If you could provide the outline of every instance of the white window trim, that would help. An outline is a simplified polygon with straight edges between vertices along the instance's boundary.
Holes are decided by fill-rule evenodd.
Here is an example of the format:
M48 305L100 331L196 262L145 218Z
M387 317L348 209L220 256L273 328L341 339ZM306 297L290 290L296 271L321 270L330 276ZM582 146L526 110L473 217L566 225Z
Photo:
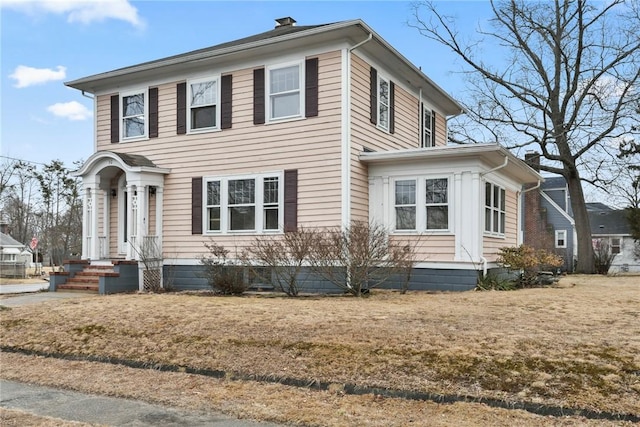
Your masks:
M393 234L414 234L418 233L439 234L451 234L454 232L453 225L453 208L452 204L453 196L453 181L452 176L446 175L422 175L418 176L397 176L390 179L390 187L389 196L391 199L389 205L392 208L389 216L391 222L390 227ZM444 229L427 229L426 180L433 179L447 179L447 198L448 216L447 218L448 228ZM410 180L416 180L416 229L396 229L396 216L395 191L396 181L407 181Z
M306 85L305 76L305 60L299 60L275 64L266 66L265 79L265 111L266 117L265 123L271 123L295 120L305 118L305 89ZM299 86L298 90L299 94L299 114L275 118L272 118L271 103L271 72L273 71L293 66L298 66L299 76Z
M419 183L417 177L413 177L409 178L397 178L393 180L393 196L393 219L392 228L397 232L402 233L416 231L416 228L410 229L397 229L397 207L413 207L416 213L415 218L416 223L415 226L418 227L418 192L419 194L418 187ZM415 186L416 191L415 196L415 202L412 204L408 204L398 205L396 198L396 187L397 183L402 181L413 181Z
M249 175L231 175L203 177L202 213L203 229L205 235L230 234L277 234L283 232L284 209L284 172L274 172ZM255 181L255 213L255 228L250 230L231 230L229 222L228 185L230 180L254 179ZM264 178L269 178L271 177L278 178L278 215L279 223L277 229L264 229ZM209 230L208 226L207 203L207 183L213 181L220 181L220 230Z
M202 133L221 130L220 126L221 112L221 82L220 75L214 75L210 76L195 78L187 80L187 94L186 98L187 116L187 134L193 134ZM196 129L192 129L192 122L191 124L192 116L191 112L192 104L191 106L192 92L191 85L199 83L208 82L211 81L216 81L216 95L215 104L211 104L216 106L216 126Z
M421 130L420 128L421 133L420 138L421 148L428 148L436 146L435 135L435 130L431 126L433 119L433 115L435 110L425 103L423 103L422 105ZM425 112L429 112L430 120L429 119L430 133L429 139L430 140L426 141L425 134Z
M149 105L148 88L140 88L142 89L127 90L119 93L119 122L120 142L127 142L148 139L149 129ZM129 96L136 95L139 94L143 94L144 98L144 134L139 136L125 137L125 131L123 109L123 99Z
M387 77L383 75L378 72L377 79L376 87L377 95L376 99L377 101L377 128L388 133L390 132L391 110L391 106L387 103L387 125L386 127L381 124L381 116L380 109L381 105L380 86L381 81L386 82L388 87L388 100L390 104L391 98L391 80Z
M558 248L567 248L567 237L568 235L567 230L562 229L564 230L555 230L555 247ZM564 244L560 245L558 243L559 240L561 235L565 236L561 239L564 241Z
M484 231L484 235L489 237L506 238L506 226L507 213L506 207L507 189L500 185L490 181L483 181L483 189L485 198L483 198L482 212L483 220L482 227ZM498 211L500 216L500 213L504 213L505 219L505 224L504 226L505 230L502 230L502 232L493 230L486 230L486 208L490 208L491 212ZM493 193L495 188L500 190L504 190L505 194L505 209L503 212L499 206L493 206ZM491 206L486 206L486 184L490 184L492 188ZM498 221L498 228L500 225L500 221ZM501 204L499 200L499 205ZM493 226L493 219L492 224Z

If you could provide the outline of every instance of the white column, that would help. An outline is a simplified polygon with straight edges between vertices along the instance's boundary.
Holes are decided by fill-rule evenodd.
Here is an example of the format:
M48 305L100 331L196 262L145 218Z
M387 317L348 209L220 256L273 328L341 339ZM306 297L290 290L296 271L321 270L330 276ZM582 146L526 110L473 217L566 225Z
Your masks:
M83 200L82 223L82 252L81 259L89 259L89 251L90 245L88 241L89 231L89 226L88 222L90 221L89 213L90 195L90 187L85 185L83 191Z
M134 217L133 219L133 212L135 212L134 204L136 200L134 193L136 190L136 186L127 183L127 204L126 221L127 223L126 228L127 232L126 241L127 242L126 249L126 259L129 260L134 259L133 255L134 253L131 240L132 236L135 238L135 229L134 229L136 222Z
M135 259L140 259L142 251L148 249L145 245L145 239L148 234L148 210L147 206L148 186L144 185L145 186L137 186L137 212L136 219L137 223L136 227L137 237L136 241L137 245L137 250Z
M110 225L111 205L111 200L110 189L108 188L105 190L103 190L103 235L105 236L104 243L105 247L104 248L105 251L104 256L108 258L110 257L110 251L109 247L110 241L110 230L109 223Z
M389 176L382 176L382 183L383 184L382 191L382 198L383 204L382 208L383 220L383 224L391 230L395 228L395 224L391 223L392 217L392 211L394 203L391 198L390 189L390 180Z
M92 237L91 242L90 259L94 260L99 258L99 237L98 229L99 231L98 216L98 195L97 197L98 187L94 186L91 190L91 196L90 198L92 207L91 212L91 230L90 232Z
M157 244L160 257L162 257L163 249L162 243L163 229L163 186L157 186L156 189L156 207L155 205L156 210L155 214L156 222L156 227Z

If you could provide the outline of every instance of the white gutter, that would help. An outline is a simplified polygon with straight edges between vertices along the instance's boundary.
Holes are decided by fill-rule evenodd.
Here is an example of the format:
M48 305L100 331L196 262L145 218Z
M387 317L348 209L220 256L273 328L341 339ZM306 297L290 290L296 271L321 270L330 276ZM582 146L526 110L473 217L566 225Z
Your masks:
M541 184L541 180L538 180L537 184L533 187L524 190L519 194L523 194L536 189L540 188Z
M341 172L342 177L341 200L341 219L343 227L348 227L351 222L351 76L352 72L351 59L351 52L366 43L372 40L373 36L371 31L366 39L343 51L345 69L341 80L346 83L343 87L343 99L342 106L343 110L342 117Z

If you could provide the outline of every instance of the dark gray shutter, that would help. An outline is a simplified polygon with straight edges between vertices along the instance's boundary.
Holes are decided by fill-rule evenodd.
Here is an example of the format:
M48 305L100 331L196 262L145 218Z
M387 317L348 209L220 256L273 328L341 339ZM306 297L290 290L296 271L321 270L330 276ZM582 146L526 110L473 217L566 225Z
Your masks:
M305 117L313 117L318 116L318 58L311 58L306 60L305 67Z
M419 120L420 126L419 124L420 138L420 147L425 147L424 134L424 104L420 102L419 105Z
M186 134L186 117L187 111L186 86L186 82L178 83L176 87L177 91L176 102L176 124L177 122L176 130L177 134Z
M111 143L118 143L120 138L119 131L119 95L112 95L110 101L111 101L110 110L110 124L111 130L110 129L111 136L110 134Z
M371 66L370 71L370 122L375 125L377 125L377 92L378 88L377 81L377 70Z
M436 145L436 112L432 110L431 115L431 146L435 147Z
M254 106L254 124L265 124L265 72L264 68L254 69Z
M193 177L192 180L192 234L202 234L202 201L203 181L202 177Z
M389 107L389 131L392 135L395 131L395 84L390 80L389 87L390 92Z
M154 138L158 137L158 88L150 88L149 91L149 138Z
M284 170L284 232L293 232L297 231L297 215L298 193L298 170Z
M224 75L221 79L221 129L228 129L232 127L232 75Z

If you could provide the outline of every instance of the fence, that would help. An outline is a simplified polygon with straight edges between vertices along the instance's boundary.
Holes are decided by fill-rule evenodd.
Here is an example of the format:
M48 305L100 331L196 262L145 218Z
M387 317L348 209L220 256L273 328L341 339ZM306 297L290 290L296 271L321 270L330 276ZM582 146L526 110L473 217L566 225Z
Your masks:
M4 261L0 263L0 277L9 278L26 278L26 263L8 262Z

